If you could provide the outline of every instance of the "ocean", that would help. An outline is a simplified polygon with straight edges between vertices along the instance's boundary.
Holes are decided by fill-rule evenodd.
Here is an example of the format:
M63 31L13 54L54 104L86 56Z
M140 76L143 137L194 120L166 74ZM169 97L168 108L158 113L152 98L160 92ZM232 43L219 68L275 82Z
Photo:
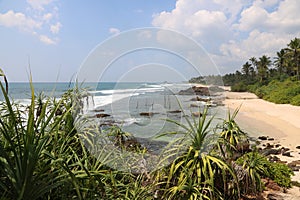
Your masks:
M84 108L84 112L88 117L93 117L97 120L100 127L104 127L109 124L114 124L121 127L125 131L130 133L139 138L169 141L174 137L171 133L170 136L156 137L163 133L181 131L183 130L177 125L169 121L171 120L176 121L187 125L185 118L192 120L192 113L196 113L202 110L206 102L192 102L193 95L178 95L178 91L192 87L187 83L129 83L103 82L101 83L87 83L83 84L83 88L88 88L89 93L92 95L93 102L89 106ZM73 88L74 84L66 82L61 83L33 83L35 95L43 93L47 96L58 98L66 91ZM24 104L29 104L30 100L31 92L29 83L9 83L9 96L17 102ZM208 110L210 116L215 115L223 117L224 113L224 108L218 107L214 107ZM96 117L97 114L106 114L108 117L98 118ZM203 96L200 98L209 98ZM3 96L0 97L3 101Z

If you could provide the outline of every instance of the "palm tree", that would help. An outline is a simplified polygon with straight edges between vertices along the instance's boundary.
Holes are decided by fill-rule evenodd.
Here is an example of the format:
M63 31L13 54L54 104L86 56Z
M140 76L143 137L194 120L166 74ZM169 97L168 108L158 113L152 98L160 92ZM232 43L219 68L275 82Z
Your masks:
M249 60L254 67L256 68L258 60L257 62L257 59L255 57L251 57Z
M256 75L256 74L255 70L253 66L252 65L249 69L249 71L252 81Z
M286 55L285 55L286 53L284 49L281 49L280 51L276 53L277 56L275 58L274 64L277 69L277 70L279 73L280 76L283 73L286 62Z
M261 82L267 77L268 69L272 62L268 56L264 55L261 57L260 57L258 62L257 63L257 67L258 75L260 78L260 82Z
M251 65L248 61L242 66L242 73L248 77L250 73L250 69Z
M300 69L300 39L298 38L294 38L296 39L291 40L289 44L286 46L290 47L286 49L287 53L287 55L291 58L292 64L292 65L295 69L298 81L300 78L300 73L299 75Z

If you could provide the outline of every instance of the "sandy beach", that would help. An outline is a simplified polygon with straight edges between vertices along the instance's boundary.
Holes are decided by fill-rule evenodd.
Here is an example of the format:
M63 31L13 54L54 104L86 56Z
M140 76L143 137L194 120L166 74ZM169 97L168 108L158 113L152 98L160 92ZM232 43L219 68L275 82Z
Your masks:
M298 106L276 104L259 99L257 96L251 93L243 93L226 91L224 95L226 98L224 103L231 111L241 106L236 119L241 128L248 132L251 137L266 136L274 139L274 141L265 141L273 145L279 144L282 146L290 149L291 157L285 156L279 156L282 161L287 161L288 163L295 160L300 160L300 149L295 148L300 145L300 107ZM294 187L288 191L294 195L293 199L300 199L300 193L299 188ZM293 176L292 180L300 182L300 173L295 171L295 176Z

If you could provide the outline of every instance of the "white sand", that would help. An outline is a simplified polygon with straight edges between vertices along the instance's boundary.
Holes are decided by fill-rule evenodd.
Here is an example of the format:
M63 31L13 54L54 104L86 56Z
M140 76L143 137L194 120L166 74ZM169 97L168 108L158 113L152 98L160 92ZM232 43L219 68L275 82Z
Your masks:
M225 92L226 99L224 103L231 111L241 106L240 110L237 116L237 121L241 127L248 132L250 132L250 136L256 137L262 135L271 137L276 139L273 141L267 141L271 144L276 144L280 143L284 147L290 148L292 157L280 156L281 160L290 162L294 160L300 160L300 150L295 148L300 145L300 106L284 105L271 103L257 98L254 94L250 93ZM300 192L298 188L293 187L289 192L294 194L298 198L300 199ZM298 171L292 179L300 182L300 174Z

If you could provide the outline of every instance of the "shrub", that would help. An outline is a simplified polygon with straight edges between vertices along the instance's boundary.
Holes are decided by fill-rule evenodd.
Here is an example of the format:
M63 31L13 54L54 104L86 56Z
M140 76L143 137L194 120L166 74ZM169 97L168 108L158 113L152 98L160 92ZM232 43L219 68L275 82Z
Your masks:
M287 188L291 187L291 175L293 175L293 171L286 165L281 163L270 163L269 166L270 178L274 180L279 186Z
M299 94L295 96L291 99L291 104L293 105L300 106L300 94Z
M282 187L287 188L291 187L291 176L293 175L293 171L286 165L281 163L273 163L269 161L268 161L266 157L256 152L250 152L237 159L236 163L243 166L246 169L251 169L254 174L258 172L259 176L266 177L271 179L275 181L278 185Z
M236 92L246 92L248 89L246 84L242 82L238 82L240 83L235 84L231 87L231 91Z

